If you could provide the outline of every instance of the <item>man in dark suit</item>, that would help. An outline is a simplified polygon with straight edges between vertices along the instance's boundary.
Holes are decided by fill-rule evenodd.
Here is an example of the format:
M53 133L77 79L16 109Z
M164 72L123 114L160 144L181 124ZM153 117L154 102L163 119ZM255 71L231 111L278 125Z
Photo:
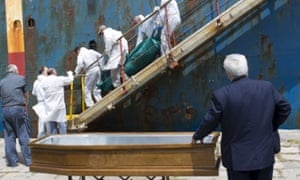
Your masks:
M195 132L192 139L192 144L195 144L197 140L201 140L212 131L220 124L221 126L222 138L221 142L222 162L227 169L228 180L271 180L273 175L274 155L279 151L280 141L277 130L280 125L286 120L290 113L291 109L289 104L273 86L270 82L259 80L252 80L248 78L248 67L246 57L240 54L232 54L227 56L224 61L224 68L228 77L233 83L214 91L211 100L211 106L205 115L202 123Z

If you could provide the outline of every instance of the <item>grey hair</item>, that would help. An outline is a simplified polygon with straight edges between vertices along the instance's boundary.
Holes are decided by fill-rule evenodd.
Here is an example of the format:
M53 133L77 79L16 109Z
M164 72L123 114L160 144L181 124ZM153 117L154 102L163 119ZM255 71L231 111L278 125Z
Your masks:
M7 67L6 72L12 72L17 73L18 71L18 69L16 65L14 64L9 64Z
M224 62L223 66L228 76L228 77L231 81L241 76L248 76L248 69L247 60L245 56L241 54L229 54L231 55L227 55L224 61Z

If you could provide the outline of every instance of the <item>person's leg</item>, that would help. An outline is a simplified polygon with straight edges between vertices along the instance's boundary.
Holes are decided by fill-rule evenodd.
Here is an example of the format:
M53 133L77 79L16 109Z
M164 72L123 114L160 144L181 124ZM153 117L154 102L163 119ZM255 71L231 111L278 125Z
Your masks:
M100 89L96 86L98 81L101 80L101 73L99 68L97 67L98 68L94 68L97 70L93 72L93 77L92 81L93 93L94 97L97 102L101 100L102 99L101 90L102 89Z
M4 108L2 109L3 115L3 129L5 145L5 154L7 162L7 166L17 166L18 160L18 155L16 149L16 136L14 126L15 123L13 122L14 120L11 115L13 113L9 112L12 110L9 108Z
M26 126L26 120L28 119L25 108L23 107L17 107L18 110L15 115L16 116L17 124L17 136L19 140L19 144L21 149L24 160L24 162L26 166L30 166L32 162L31 155L31 151L28 145L30 141L30 139Z
M46 121L45 123L46 116L45 107L46 109L44 101L40 101L40 102L37 103L39 104L34 105L32 108L37 116L38 116L38 129L37 138L39 138L47 134L46 129Z
M57 125L58 123L59 130L59 134L66 134L67 132L66 122L58 122Z
M31 131L31 127L32 129L31 125L31 121L27 115L26 118L24 121L25 121L25 125L27 132L29 135L30 137Z
M48 130L47 129L47 134L57 134L57 123L54 121L49 121L47 124L47 128Z
M251 180L250 176L250 172L248 171L235 171L228 169L227 170L227 174L228 180Z
M91 73L86 73L85 82L85 103L87 107L91 107L94 103L92 96L93 84L94 83L93 80L93 74Z
M122 72L122 69L120 65L118 68L119 73L118 71L118 76L120 80L120 84L121 84L125 82L129 79L127 74L124 72L126 71Z
M161 31L161 37L160 35L161 43L161 55L163 55L169 50L168 43L168 36L166 26L164 26Z
M46 124L44 120L40 120L42 121L43 128L42 126L41 137L42 137L48 134L46 132L47 128L46 130Z
M179 26L181 22L180 18L176 16L172 16L169 21L169 26L170 36L174 33L175 29Z
M181 20L179 16L173 15L168 17L168 24L165 24L162 29L161 32L161 55L163 55L169 51L172 47L170 47L171 45L171 37L175 30L181 22Z
M45 122L46 135L50 135L51 133L51 123L49 122Z
M120 86L121 84L120 79L120 75L119 70L117 67L116 69L112 69L110 72L111 79L114 87L116 88Z
M38 129L37 138L39 138L45 135L45 131L44 127L45 127L44 123L40 117L38 120Z
M251 173L251 180L272 180L273 174L273 166L273 165L266 168L260 170L256 170Z

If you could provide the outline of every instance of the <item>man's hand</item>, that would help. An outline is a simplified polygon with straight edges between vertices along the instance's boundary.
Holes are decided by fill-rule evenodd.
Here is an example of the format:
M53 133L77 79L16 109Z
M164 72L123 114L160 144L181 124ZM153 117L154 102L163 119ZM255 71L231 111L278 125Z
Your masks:
M203 141L201 140L196 140L192 138L191 144L203 144Z
M153 9L153 12L159 11L160 9L160 7L159 6L155 6Z
M69 76L73 76L73 72L71 71L67 71L67 75Z

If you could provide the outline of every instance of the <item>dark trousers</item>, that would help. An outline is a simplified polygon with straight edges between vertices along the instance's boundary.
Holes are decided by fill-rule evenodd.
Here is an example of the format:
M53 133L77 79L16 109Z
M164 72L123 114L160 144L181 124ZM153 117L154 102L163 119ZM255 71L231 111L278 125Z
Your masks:
M29 147L28 146L30 139L26 125L28 119L25 107L21 106L13 106L9 107L3 107L2 109L4 130L3 128L5 143L5 154L7 162L7 166L17 166L17 164L19 160L18 154L16 148L16 140L18 137L20 147L24 160L25 165L29 166L30 164L31 166L31 152Z
M228 180L272 180L273 174L273 165L271 166L263 169L248 171L235 171L228 169L227 168L227 172Z

